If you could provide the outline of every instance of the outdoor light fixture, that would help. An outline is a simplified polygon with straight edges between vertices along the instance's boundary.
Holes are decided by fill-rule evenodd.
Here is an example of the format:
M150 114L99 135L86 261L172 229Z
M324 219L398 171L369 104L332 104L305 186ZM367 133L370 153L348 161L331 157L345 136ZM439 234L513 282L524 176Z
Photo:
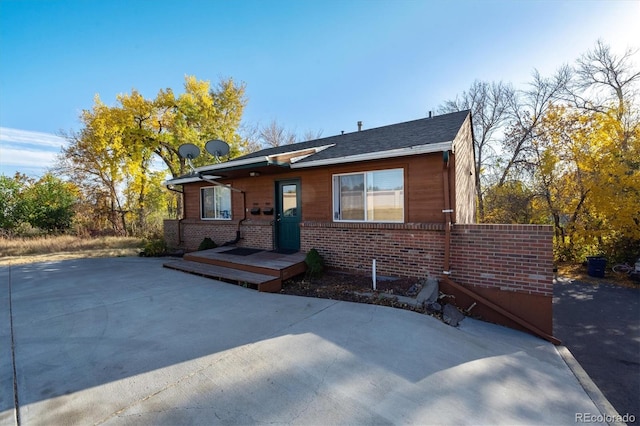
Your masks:
M253 171L248 174L252 177L256 177L260 176L260 173L255 171Z

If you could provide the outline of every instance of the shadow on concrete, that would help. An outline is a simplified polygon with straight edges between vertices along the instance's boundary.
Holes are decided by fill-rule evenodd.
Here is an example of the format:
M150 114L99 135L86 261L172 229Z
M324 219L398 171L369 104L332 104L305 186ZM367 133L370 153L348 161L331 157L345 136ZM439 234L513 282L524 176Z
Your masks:
M7 287L11 276L19 395L23 420L46 419L47 423L106 422L128 416L139 421L170 423L211 419L233 423L318 421L344 423L428 422L450 419L455 423L478 419L485 422L507 423L511 420L541 423L573 421L576 410L590 410L578 385L551 344L516 331L468 319L456 330L431 317L386 307L262 293L162 268L160 259L119 258L64 261L0 269L2 321L6 321ZM8 389L10 358L2 348L0 422L14 406ZM7 329L3 324L0 346L6 347ZM531 389L545 389L534 396Z

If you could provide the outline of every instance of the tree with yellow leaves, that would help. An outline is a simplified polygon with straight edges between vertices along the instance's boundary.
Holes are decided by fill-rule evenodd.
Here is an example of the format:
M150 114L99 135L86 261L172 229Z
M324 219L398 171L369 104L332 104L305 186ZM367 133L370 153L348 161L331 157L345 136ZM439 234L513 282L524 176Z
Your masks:
M556 234L556 253L563 257L573 257L578 247L583 251L604 249L621 239L640 242L640 121L622 121L621 116L633 117L634 113L621 115L619 106L615 105L604 111L589 111L567 106L552 106L543 119L541 130L533 143L535 150L535 188L553 222Z
M199 80L192 76L186 76L184 86L184 93L176 96L171 89L160 90L155 99L146 99L135 89L129 94L118 95L116 106L106 106L97 95L92 109L83 111L81 118L84 127L78 132L66 135L70 145L63 150L59 163L58 171L68 176L83 187L88 198L93 200L97 214L107 218L115 232L119 234L135 233L139 235L148 231L147 219L153 210L149 206L160 204L159 198L171 197L166 192L157 190L164 177L164 171L154 166L154 160L159 160L173 178L188 172L185 160L178 155L178 147L184 143L194 143L202 148L209 139L223 139L231 145L231 156L236 155L242 151L244 142L238 132L245 104L244 85L238 85L231 79L221 80L216 88L212 88L210 82ZM212 161L203 156L195 161L196 165ZM181 211L180 198L176 198L178 216Z

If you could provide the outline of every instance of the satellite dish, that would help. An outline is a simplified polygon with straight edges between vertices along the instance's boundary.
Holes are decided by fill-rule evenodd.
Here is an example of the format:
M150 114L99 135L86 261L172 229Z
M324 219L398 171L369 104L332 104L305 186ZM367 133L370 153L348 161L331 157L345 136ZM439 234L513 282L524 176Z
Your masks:
M220 157L227 155L229 153L230 149L229 145L225 142L221 140L210 140L205 144L205 148L209 153L215 157L218 162L220 162Z
M191 160L197 158L200 154L200 150L196 145L189 143L185 143L178 148L178 152L181 158L185 158L189 160Z

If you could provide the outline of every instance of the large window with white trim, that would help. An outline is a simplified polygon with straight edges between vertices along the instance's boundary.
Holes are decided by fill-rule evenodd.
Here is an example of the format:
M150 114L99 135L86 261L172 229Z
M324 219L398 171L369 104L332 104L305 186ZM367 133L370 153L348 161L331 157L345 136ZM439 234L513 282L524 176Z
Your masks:
M231 192L229 188L218 186L214 187L204 187L200 189L201 201L201 219L206 220L231 220Z
M404 169L391 169L376 171L333 175L333 215L334 221L378 222L404 222Z

